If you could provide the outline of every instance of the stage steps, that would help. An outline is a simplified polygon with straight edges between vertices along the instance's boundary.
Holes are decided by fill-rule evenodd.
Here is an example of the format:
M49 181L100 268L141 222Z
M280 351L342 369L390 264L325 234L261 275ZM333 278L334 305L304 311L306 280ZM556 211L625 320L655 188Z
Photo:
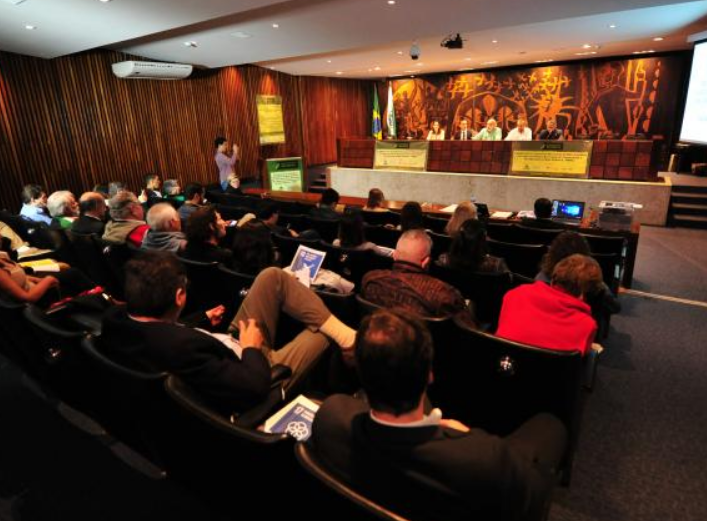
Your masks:
M680 227L697 228L707 229L707 186L674 185L672 189L668 219L669 225Z

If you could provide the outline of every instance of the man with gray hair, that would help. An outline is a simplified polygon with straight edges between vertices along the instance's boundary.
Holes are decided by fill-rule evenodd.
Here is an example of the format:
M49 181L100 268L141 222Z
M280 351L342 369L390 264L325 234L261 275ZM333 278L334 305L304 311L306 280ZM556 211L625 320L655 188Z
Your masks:
M439 318L456 316L472 327L476 326L475 318L459 291L452 286L431 276L426 272L431 260L432 240L424 229L414 229L403 233L398 242L393 256L395 261L391 270L375 270L367 273L362 280L361 296L371 302L389 309L394 308L401 309L421 317L434 317Z
M111 220L106 226L103 236L103 241L119 244L128 244L138 248L141 246L145 235L149 227L144 220L144 210L137 197L134 193L127 191L118 191L115 196L110 199L110 212Z
M53 218L50 226L55 229L69 229L78 216L78 204L73 194L69 191L64 190L52 193L47 200L47 208L50 214Z
M142 244L142 249L166 251L177 253L183 250L186 246L186 237L181 230L181 220L177 211L170 203L158 203L151 207L147 215L147 222L149 229Z

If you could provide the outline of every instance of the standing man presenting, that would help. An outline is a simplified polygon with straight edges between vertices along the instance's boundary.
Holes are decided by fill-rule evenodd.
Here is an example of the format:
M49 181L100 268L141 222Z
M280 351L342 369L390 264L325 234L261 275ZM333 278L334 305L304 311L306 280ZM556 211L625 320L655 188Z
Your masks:
M231 174L235 174L234 167L239 158L238 156L239 150L238 145L233 144L231 157L227 156L228 144L226 138L222 137L217 137L214 142L216 149L215 160L219 173L219 179L222 190L225 191L229 183L229 177Z

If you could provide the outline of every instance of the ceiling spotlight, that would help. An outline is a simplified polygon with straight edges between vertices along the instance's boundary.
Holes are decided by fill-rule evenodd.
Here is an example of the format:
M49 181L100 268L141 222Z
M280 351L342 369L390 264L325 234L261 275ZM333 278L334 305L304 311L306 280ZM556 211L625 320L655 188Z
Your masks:
M28 30L35 30L37 27L33 25L25 25L25 29Z
M582 56L595 55L598 53L595 51L588 51L584 52L578 52L574 54L577 56Z
M401 56L404 54L403 51L397 51L397 54Z
M107 3L111 1L112 0L98 0L102 3Z
M498 63L498 61L486 61L488 62L483 62L482 65L494 65Z
M274 24L273 22L272 27L276 29L279 28L279 24L275 23Z
M613 29L617 28L617 25L615 24L610 24L608 27L608 28Z
M336 71L336 75L341 75L344 73L341 71Z
M376 71L380 71L381 69L381 67L379 66L375 66L374 69Z
M495 39L490 42L493 44L497 44L498 42L498 40L495 40Z
M659 42L664 40L664 37L656 37L652 39L654 40L652 41Z
M184 46L194 48L198 47L198 44L194 41L186 41L185 43L184 41Z
M547 63L555 61L552 59L542 59L540 60L536 60L535 63Z
M415 40L411 46L409 53L412 60L418 60L421 54L421 50L417 42Z
M387 0L388 5L394 5L396 4L396 0Z
M587 49L591 49L592 47L592 45L590 44L584 44L583 43L582 48Z
M329 59L325 61L330 64L331 62L332 64L332 60Z
M644 50L631 52L633 53L631 54L637 55L653 53L656 51L652 49L648 50Z

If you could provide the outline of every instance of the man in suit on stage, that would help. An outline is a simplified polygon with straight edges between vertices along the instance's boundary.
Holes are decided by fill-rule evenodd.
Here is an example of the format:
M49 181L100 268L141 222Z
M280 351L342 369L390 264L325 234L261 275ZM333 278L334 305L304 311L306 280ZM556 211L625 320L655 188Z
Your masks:
M364 319L359 330L355 350L358 374L370 406L360 399L343 395L334 395L326 400L317 413L310 442L315 451L332 471L365 495L407 517L412 513L422 519L538 520L542 518L556 478L554 470L563 454L566 435L564 426L553 416L545 414L536 415L505 439L476 428L470 428L455 420L443 419L440 409L425 413L425 396L428 383L432 381L433 346L431 336L424 324L402 312L381 310Z
M468 120L464 118L459 122L459 131L454 134L453 140L471 140L473 137L473 132L468 127Z
M541 130L538 134L537 139L540 140L563 140L563 136L562 131L557 128L555 119L548 119L546 123L546 129Z

